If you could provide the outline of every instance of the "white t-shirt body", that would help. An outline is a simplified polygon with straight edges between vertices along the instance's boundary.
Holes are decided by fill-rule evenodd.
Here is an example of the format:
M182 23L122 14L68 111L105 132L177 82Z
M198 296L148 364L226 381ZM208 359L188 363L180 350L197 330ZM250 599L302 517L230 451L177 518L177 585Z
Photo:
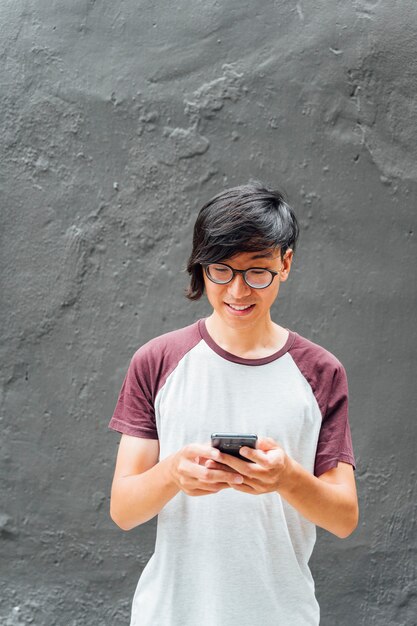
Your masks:
M319 475L343 461L354 465L348 419L346 375L340 362L326 350L290 331L286 344L278 353L261 359L245 359L228 353L214 343L207 331L204 319L190 326L156 338L138 350L131 362L109 427L132 436L160 439L160 461L189 443L209 443L212 432L256 433L260 437L271 437L282 445L286 452L310 472ZM131 626L296 626L316 626L319 622L319 609L314 592L314 584L308 565L316 537L315 525L304 518L277 493L252 495L229 488L206 496L192 497L180 492L159 512L155 551L141 575L133 601Z

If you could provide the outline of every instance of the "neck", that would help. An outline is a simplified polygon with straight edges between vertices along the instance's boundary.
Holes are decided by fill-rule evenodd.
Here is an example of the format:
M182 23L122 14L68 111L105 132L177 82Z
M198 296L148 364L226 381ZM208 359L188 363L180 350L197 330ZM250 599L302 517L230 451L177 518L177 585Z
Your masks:
M257 358L270 355L282 348L287 340L288 336L288 331L272 321L270 317L264 320L259 324L247 327L232 327L226 324L214 313L206 320L206 328L212 338L221 348L235 355L250 358Z

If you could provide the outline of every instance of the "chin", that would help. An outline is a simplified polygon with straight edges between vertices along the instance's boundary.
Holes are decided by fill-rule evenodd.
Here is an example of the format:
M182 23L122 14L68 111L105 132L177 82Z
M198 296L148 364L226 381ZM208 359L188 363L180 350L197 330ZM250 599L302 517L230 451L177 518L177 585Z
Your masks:
M223 315L225 316L220 316L223 322L225 322L229 327L236 328L250 328L258 321L255 317L249 316L247 318L241 317L235 317L227 315Z

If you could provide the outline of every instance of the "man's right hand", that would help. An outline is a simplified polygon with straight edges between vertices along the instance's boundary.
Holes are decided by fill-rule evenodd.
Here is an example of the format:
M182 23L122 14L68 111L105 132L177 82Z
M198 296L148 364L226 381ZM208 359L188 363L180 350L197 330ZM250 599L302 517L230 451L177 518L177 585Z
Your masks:
M155 440L140 438L123 434L120 442L113 481L110 508L110 513L113 520L122 530L129 530L149 520L159 513L163 508L180 490L191 496L206 495L217 492L233 485L233 479L239 476L235 469L228 466L211 468L204 465L216 459L217 452L211 445L191 444L162 460L158 460L160 455L159 442Z
M244 480L236 471L231 468L226 469L209 469L205 464L207 460L216 460L218 457L218 451L209 444L188 444L171 457L171 473L173 480L179 489L188 495L193 496L197 496L208 495L230 487L234 484L241 484Z

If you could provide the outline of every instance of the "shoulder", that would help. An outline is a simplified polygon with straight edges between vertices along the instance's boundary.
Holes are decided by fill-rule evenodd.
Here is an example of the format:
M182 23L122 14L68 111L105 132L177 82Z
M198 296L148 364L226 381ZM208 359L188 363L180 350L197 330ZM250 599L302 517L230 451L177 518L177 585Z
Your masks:
M199 328L199 322L195 322L189 326L163 334L152 339L139 348L134 354L131 363L133 367L148 364L154 366L158 364L163 365L165 368L173 366L195 346L198 344L201 339Z
M294 337L292 344L289 351L296 363L304 369L319 374L324 372L344 370L343 365L337 357L329 351L320 345L302 336L297 333L293 333Z
M332 402L335 397L340 397L347 398L348 393L346 372L344 367L338 358L325 348L295 333L294 338L291 346L289 352L299 370L309 384L315 396L323 416L327 413Z

